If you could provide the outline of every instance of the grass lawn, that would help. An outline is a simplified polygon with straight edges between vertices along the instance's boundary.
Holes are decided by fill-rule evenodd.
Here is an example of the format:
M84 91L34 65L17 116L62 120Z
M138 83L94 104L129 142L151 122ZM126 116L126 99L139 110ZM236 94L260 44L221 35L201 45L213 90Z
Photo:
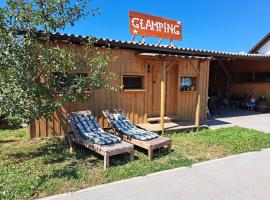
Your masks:
M135 160L130 163L127 155L114 156L111 160L111 166L107 171L103 171L103 158L82 147L77 147L75 155L69 155L67 146L64 143L62 138L54 139L39 139L31 140L27 139L27 134L26 130L16 130L0 131L0 199L33 199L59 193L76 190L87 187L143 175L163 170L184 166L190 166L194 163L249 151L255 151L270 147L270 134L265 134L252 130L235 127L216 130L203 130L197 133L171 134L166 136L171 138L173 142L173 150L169 155L163 150L156 151L154 161L149 162L145 151L137 149L135 151Z

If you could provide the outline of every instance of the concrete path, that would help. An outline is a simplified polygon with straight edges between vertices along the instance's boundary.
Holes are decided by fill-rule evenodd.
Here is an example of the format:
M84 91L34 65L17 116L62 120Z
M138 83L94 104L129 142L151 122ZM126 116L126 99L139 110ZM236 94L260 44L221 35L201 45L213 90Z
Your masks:
M234 110L228 109L226 110L224 109L220 111L220 114L211 116L211 118L203 122L204 125L208 125L210 128L215 129L225 127L237 126L245 128L253 129L259 131L270 133L270 113L260 113L251 111L243 110Z
M48 200L104 200L138 200L142 199L153 200L242 200L265 200L270 199L270 149L257 152L253 152L216 160L194 165L190 168L180 168L133 179L100 186L94 187L76 192L56 196L45 199Z

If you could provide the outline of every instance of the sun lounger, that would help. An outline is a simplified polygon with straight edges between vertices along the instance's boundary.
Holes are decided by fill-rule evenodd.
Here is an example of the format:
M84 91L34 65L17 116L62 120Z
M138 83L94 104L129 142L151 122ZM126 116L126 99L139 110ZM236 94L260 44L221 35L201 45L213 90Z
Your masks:
M104 131L96 121L90 111L81 111L75 112L67 113L68 121L72 132L67 135L69 141L73 142L78 143L90 149L103 156L104 156L104 170L109 166L109 157L115 155L125 153L129 153L131 161L133 158L133 152L134 148L133 145L123 141L118 137Z
M153 151L158 148L160 148L166 146L169 152L171 149L171 140L168 138L163 137L153 132L148 131L138 128L132 124L130 120L128 119L123 111L119 110L106 110L102 112L106 118L113 129L118 133L119 133L123 140L130 143L145 149L148 150L148 156L149 160L153 160Z

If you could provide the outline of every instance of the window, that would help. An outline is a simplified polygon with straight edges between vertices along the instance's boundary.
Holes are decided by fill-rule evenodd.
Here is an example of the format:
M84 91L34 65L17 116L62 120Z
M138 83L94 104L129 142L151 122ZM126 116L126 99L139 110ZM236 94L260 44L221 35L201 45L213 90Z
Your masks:
M253 82L253 74L251 73L238 73L234 74L234 81L238 83L242 83Z
M130 90L143 89L143 76L131 75L124 75L123 78L123 85L125 90Z
M194 91L196 88L196 77L181 77L180 80L180 90L183 91Z
M255 82L270 82L270 72L256 72L255 75Z

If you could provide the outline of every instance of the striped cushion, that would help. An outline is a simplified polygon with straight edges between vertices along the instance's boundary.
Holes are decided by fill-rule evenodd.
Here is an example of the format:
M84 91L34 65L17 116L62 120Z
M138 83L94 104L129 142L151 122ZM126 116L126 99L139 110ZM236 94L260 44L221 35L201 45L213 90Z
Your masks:
M140 140L150 140L158 137L158 134L138 128L132 124L130 120L128 119L123 111L120 111L116 113L109 113L108 118L110 121L114 129L118 132L129 137Z
M86 114L80 114L76 112L75 111L72 115L72 119L74 124L76 125L81 137L91 143L93 143L101 145L108 145L116 143L121 141L122 140L118 137L105 132L95 120L93 116L90 112Z

